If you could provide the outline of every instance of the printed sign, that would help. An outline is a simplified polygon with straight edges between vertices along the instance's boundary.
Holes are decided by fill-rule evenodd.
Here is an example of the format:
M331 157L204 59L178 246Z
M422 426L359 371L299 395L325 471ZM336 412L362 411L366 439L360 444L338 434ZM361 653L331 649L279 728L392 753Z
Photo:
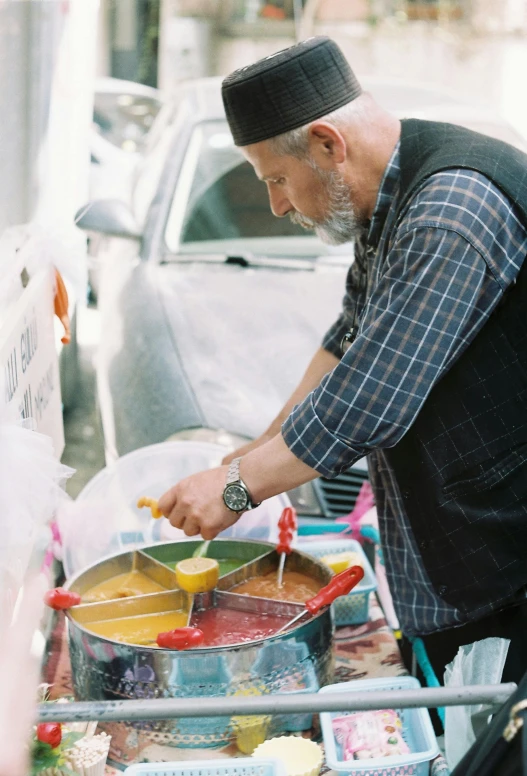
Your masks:
M0 367L3 371L4 387L4 402L15 407L20 417L34 419L37 431L52 437L56 456L60 458L64 447L64 433L58 359L54 333L53 306L54 287L52 268L38 271L29 282L8 319L0 329Z

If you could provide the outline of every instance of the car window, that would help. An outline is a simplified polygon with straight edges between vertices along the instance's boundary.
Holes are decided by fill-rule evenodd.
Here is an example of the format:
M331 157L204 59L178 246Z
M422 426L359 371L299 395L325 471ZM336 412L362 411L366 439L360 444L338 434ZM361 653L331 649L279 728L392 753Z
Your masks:
M206 243L209 252L215 242L218 253L223 251L222 242L240 239L267 238L271 240L279 238L306 236L306 231L286 218L275 218L270 209L266 185L258 180L252 167L234 145L226 123L222 121L210 121L198 125L192 136L172 204L166 230L167 249L176 253L194 252Z
M161 106L160 101L152 97L142 96L126 93L103 93L99 92L94 95L94 109L93 118L97 129L102 136L114 145L126 151L136 151L150 128Z

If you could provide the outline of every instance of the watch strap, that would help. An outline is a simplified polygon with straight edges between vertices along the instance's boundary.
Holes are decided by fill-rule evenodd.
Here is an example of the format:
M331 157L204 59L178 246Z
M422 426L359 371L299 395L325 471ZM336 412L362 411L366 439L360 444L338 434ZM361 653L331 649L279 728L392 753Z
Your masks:
M227 474L226 485L234 483L240 481L240 476L239 467L241 456L232 460L229 466Z
M254 502L247 486L241 478L240 473L240 466L241 456L232 460L227 473L226 486L236 483L240 485L246 492L248 497L247 510L253 509L259 506L261 502Z

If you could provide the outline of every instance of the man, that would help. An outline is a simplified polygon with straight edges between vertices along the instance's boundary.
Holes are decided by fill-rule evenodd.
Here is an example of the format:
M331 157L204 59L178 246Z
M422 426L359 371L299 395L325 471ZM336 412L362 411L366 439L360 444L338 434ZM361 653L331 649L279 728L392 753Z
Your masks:
M327 38L314 38L229 75L223 82L223 99L234 140L267 186L272 211L313 229L329 243L355 242L355 260L349 272L342 313L328 333L294 394L264 435L237 452L229 465L195 475L174 486L159 500L163 513L189 536L213 537L262 500L323 475L331 478L368 454L389 581L398 617L407 636L422 635L438 676L460 646L493 635L512 639L504 679L518 681L527 667L527 563L523 560L527 541L527 367L527 319L524 313L526 272L521 269L527 249L527 157L507 145L451 125L394 118L364 93L337 45Z

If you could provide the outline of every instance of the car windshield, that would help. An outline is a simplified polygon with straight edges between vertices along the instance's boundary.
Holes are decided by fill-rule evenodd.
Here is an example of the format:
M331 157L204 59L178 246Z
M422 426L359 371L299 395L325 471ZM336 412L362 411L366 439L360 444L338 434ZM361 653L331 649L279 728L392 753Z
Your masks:
M330 251L312 233L291 222L289 218L277 218L271 213L266 185L258 179L252 167L234 145L226 121L206 121L197 126L191 137L168 218L165 238L168 249L172 254L205 254L301 257L319 256ZM349 255L349 245L346 250Z

